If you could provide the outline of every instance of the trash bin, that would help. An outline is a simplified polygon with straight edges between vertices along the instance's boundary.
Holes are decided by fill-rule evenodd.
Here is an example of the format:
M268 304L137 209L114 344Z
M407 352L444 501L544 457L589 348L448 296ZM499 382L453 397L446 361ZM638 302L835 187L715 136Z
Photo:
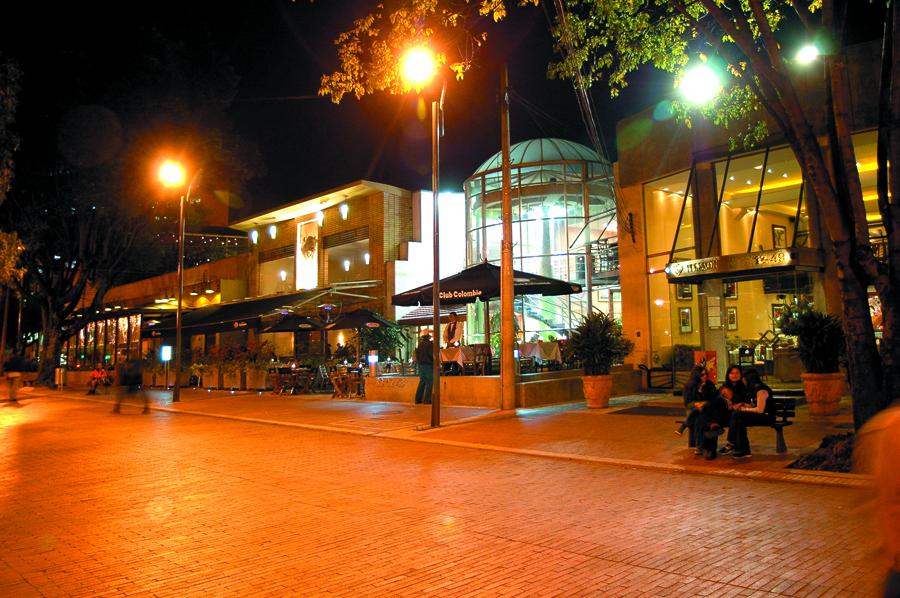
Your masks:
M66 372L66 367L56 367L55 372L54 381L58 389L59 388L63 388L65 384Z

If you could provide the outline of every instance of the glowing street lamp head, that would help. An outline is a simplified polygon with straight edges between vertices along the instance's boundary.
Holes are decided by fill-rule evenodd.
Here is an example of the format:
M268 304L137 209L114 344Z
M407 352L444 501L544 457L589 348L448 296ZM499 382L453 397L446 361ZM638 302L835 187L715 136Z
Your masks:
M437 69L437 61L432 51L428 48L424 46L416 46L406 51L401 60L401 75L405 84L417 90L419 90L429 83L435 76Z
M706 64L700 64L690 68L685 72L680 85L680 90L683 96L689 103L696 104L702 104L710 101L720 92L722 85L717 74Z
M814 62L819 57L819 50L814 44L806 44L797 52L796 57L797 62L804 65Z
M165 160L159 168L158 176L161 183L167 187L178 187L184 185L186 178L185 168L179 162L171 160Z

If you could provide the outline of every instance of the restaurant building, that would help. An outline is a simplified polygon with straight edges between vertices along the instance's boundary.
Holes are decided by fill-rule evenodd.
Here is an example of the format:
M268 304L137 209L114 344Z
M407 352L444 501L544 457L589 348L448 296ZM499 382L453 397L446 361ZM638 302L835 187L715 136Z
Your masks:
M432 201L430 192L414 192L384 184L361 180L305 197L230 223L227 236L245 239L242 253L184 268L183 333L185 346L195 355L207 354L212 347L268 345L281 362L299 361L312 355L323 356L353 341L353 330L327 329L326 323L360 310L370 310L391 319L400 316L389 301L396 288L406 288L432 280ZM95 313L76 314L92 321L65 344L62 364L72 370L88 370L99 362L110 368L127 359L155 360L163 345L174 345L177 277L174 271L110 289L105 298L106 305ZM452 274L464 268L464 252L454 250L464 233L464 203L462 194L440 194L441 230L448 246L441 258L442 274Z
M591 309L598 309L621 318L621 295L618 282L618 231L611 165L587 147L567 140L544 138L516 143L510 147L513 260L513 269L580 284L582 293L553 297L534 295L516 296L514 308L522 341L537 338L564 338ZM502 172L501 154L497 153L484 162L464 183L466 212L466 265L471 266L485 261L500 266L502 232L501 214ZM472 342L482 342L485 314L499 314L499 300L494 300L486 309L474 305L469 307L469 337Z
M817 309L835 314L841 312L840 294L826 231L793 154L783 138L774 133L753 150L730 150L727 133L695 122L692 129L677 123L663 103L617 123L618 159L616 177L620 190L620 212L632 225L620 243L624 329L637 345L630 361L650 368L649 386L680 386L687 371L700 356L716 357L720 379L729 363L753 364L780 380L799 380L800 364L795 352L785 349L786 342L775 322L783 307L802 300L811 301ZM877 252L885 247L884 230L877 207L876 180L876 138L877 94L864 70L880 63L878 43L851 48L850 75L858 90L873 90L853 96L853 138L863 190L871 239ZM813 125L824 134L824 99L814 91L821 75L797 73L806 101L819 108ZM778 131L770 122L769 131Z

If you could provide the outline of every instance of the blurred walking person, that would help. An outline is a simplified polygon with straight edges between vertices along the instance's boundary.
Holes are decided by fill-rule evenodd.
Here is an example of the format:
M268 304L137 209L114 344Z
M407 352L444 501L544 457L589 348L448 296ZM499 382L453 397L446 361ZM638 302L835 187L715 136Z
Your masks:
M140 364L135 360L129 360L124 364L120 378L120 385L115 405L111 412L116 414L120 413L121 405L126 396L130 397L139 394L142 396L144 405L142 414L149 414L150 412L148 395L142 389L141 371Z
M880 536L880 552L887 569L883 594L884 598L900 598L900 468L897 464L897 457L900 453L900 399L870 420L858 431L853 463L858 471L872 476L871 505L874 526Z

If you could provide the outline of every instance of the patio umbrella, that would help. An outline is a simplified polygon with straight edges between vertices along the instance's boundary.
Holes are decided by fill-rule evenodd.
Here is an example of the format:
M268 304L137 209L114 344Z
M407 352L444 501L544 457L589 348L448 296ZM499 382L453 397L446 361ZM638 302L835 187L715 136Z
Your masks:
M477 299L484 301L500 297L500 267L489 263L485 262L471 267L440 281L440 295L441 305L460 305L472 303ZM582 290L581 285L539 275L513 270L514 295L535 295L554 296L578 293ZM393 296L392 304L400 306L432 305L433 284L428 284Z
M368 309L360 309L354 311L345 313L341 315L332 323L327 326L330 329L357 329L366 327L371 328L376 328L384 326L397 327L396 323L391 321Z

